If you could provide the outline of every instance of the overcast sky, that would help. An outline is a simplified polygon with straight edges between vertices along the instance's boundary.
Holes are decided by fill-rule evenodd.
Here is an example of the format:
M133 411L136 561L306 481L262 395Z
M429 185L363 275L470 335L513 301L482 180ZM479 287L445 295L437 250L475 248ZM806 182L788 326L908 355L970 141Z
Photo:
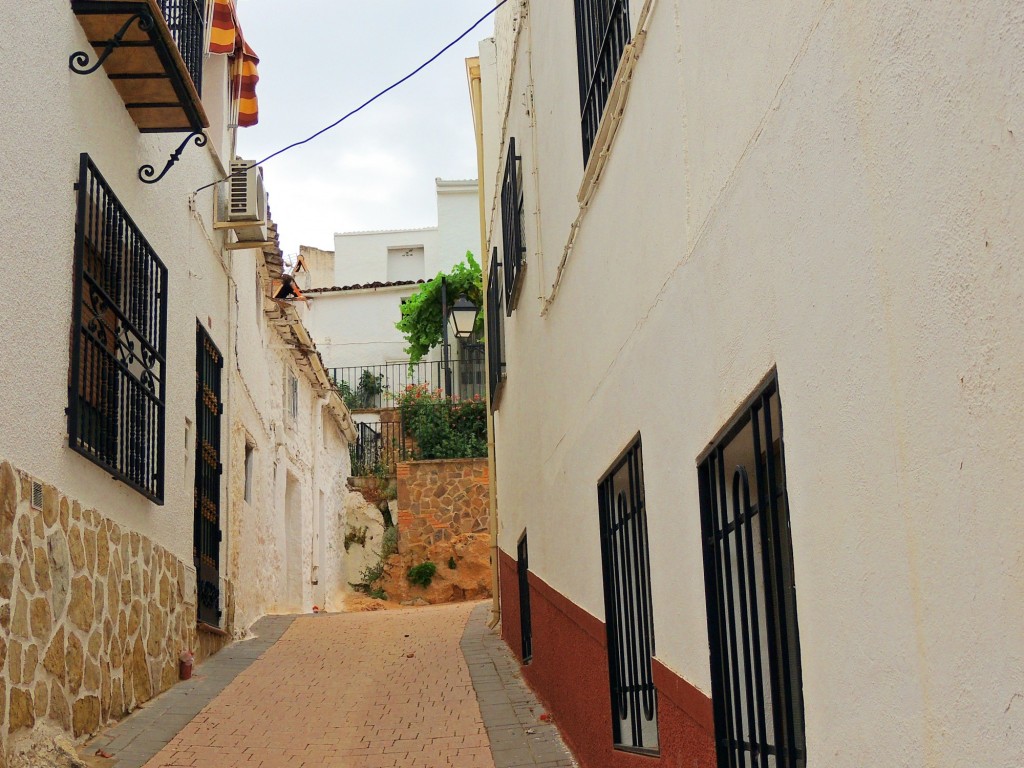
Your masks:
M264 169L272 210L286 254L297 252L299 243L333 250L333 233L343 231L421 227L436 225L434 178L476 178L476 156L464 59L477 54L477 42L493 34L492 16L424 71L318 139L268 162ZM245 0L239 3L240 22L246 38L259 57L259 125L239 130L239 154L247 159L259 159L326 126L419 66L493 7L493 0Z

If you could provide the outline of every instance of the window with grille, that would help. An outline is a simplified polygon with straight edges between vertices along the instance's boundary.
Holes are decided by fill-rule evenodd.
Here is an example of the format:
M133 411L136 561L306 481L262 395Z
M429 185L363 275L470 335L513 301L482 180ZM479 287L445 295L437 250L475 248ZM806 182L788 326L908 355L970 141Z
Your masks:
M517 568L519 596L520 622L522 657L524 665L532 659L532 625L530 607L530 597L528 577L529 564L528 559L528 543L526 531L517 545Z
M501 264L498 260L497 248L494 248L488 274L487 307L488 371L490 402L492 410L497 408L498 394L505 380L504 339L503 287L501 272Z
M652 660L655 653L647 527L644 490L641 443L639 436L615 463L598 486L607 641L614 745L620 749L649 753L658 752L657 696L653 681Z
M776 383L772 380L728 429L698 466L714 714L719 767L753 765L774 768L803 768L806 764L801 668L780 406Z
M575 0L575 12L582 135L584 162L588 160L599 129L602 115L612 86L622 53L630 38L628 0Z
M167 285L167 270L86 153L80 156L77 199L68 420L69 446L154 502L162 505L164 493Z
M516 152L516 141L510 137L501 192L503 260L505 313L510 316L514 308L521 282L521 274L524 263L525 244L523 233L523 196L521 176L521 157Z

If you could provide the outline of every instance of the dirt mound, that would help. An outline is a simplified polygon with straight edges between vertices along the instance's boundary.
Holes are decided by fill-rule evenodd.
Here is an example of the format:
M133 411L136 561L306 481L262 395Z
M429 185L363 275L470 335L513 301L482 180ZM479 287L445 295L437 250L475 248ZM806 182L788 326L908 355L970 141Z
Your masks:
M486 533L470 533L457 535L452 540L431 545L425 552L421 550L399 553L388 558L380 585L390 601L405 605L449 603L491 597L490 535ZM408 570L427 561L435 563L436 571L429 586L425 588L409 583L407 576Z
M355 593L345 595L344 612L367 612L385 610L394 610L404 607L396 602L382 600L370 597L366 595Z

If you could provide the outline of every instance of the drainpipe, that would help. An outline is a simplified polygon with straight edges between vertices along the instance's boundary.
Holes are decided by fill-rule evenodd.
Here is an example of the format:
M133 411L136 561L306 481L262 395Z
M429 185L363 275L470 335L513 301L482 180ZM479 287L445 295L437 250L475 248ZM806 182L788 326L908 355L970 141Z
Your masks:
M494 628L500 621L500 607L498 545L498 513L496 491L496 471L493 415L489 379L487 376L486 395L486 407L489 511L490 557L492 576L492 607L488 626ZM482 91L479 58L465 60L471 96L477 153L478 179L478 198L481 240L480 259L483 283L483 294L486 303L488 274L487 241L485 203L483 196L484 159L482 109ZM484 361L489 360L489 341L485 335Z

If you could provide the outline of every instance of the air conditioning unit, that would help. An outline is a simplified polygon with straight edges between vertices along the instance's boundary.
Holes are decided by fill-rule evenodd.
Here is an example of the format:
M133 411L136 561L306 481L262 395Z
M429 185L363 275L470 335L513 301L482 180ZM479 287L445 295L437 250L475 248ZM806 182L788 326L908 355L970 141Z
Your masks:
M231 163L231 177L217 185L215 220L215 227L235 230L237 241L226 246L229 249L256 247L267 242L267 196L264 188L261 168L251 168L253 161L237 159Z
M236 161L231 164L231 176L227 183L229 184L227 217L229 221L243 221L247 222L263 220L264 196L262 173L262 167L249 171L250 163L245 161Z

